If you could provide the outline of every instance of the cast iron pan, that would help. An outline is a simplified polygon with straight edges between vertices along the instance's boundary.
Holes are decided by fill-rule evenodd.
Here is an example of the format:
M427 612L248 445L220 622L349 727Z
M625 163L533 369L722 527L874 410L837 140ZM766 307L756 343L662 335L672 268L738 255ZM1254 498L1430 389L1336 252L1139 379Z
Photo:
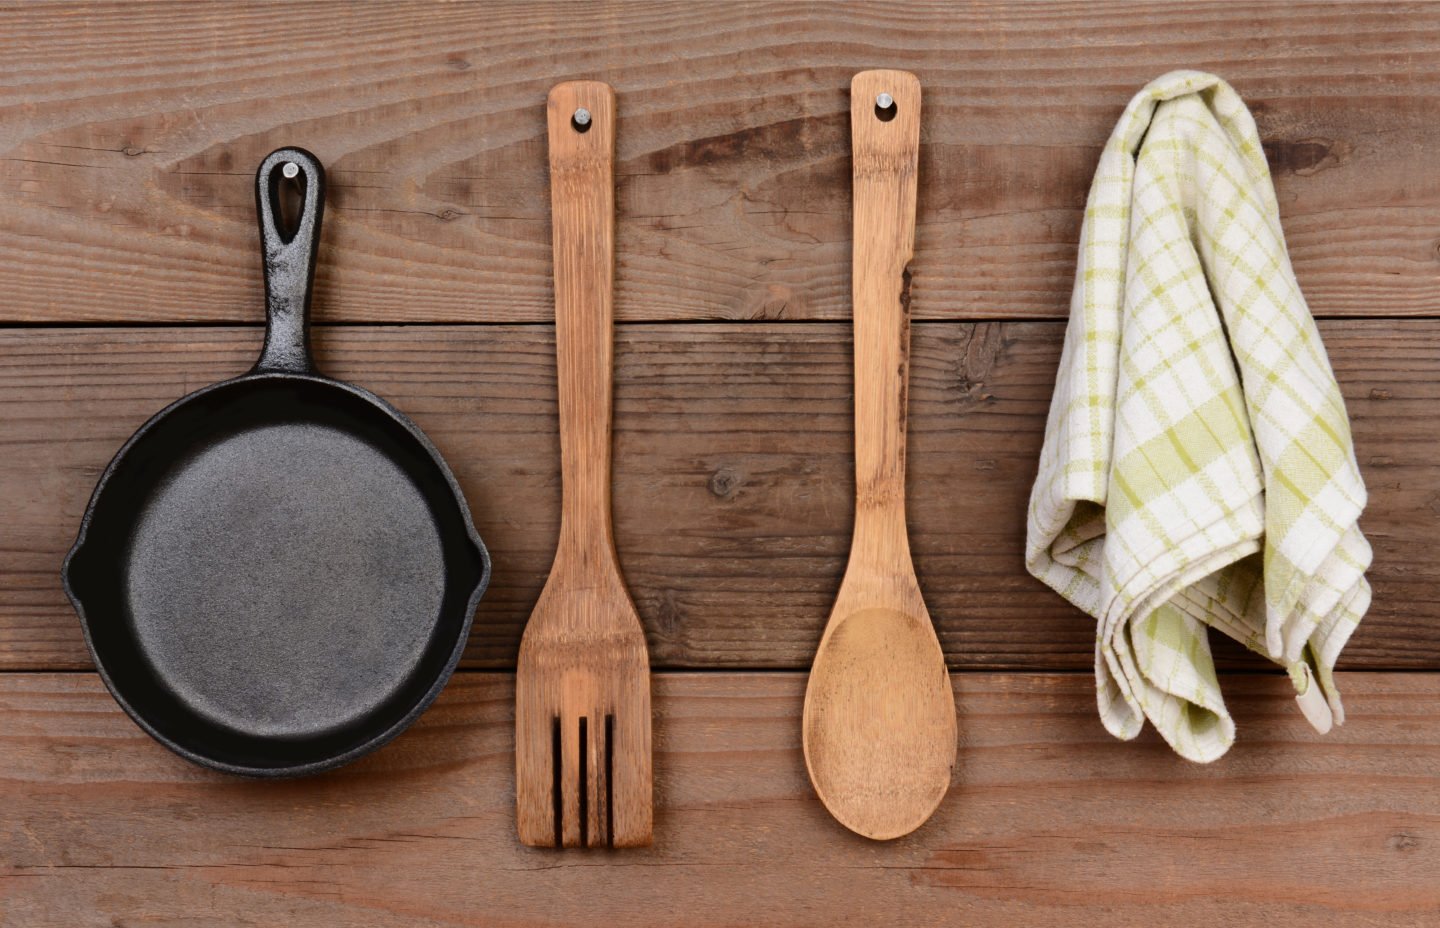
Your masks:
M311 153L287 147L267 156L257 171L257 199L265 273L267 326L261 359L248 374L191 393L154 416L122 447L99 481L61 574L100 672L119 704L154 738L193 762L256 777L300 775L338 766L382 745L409 725L440 691L462 653L476 605L489 579L489 560L455 480L424 434L398 411L367 391L317 374L308 344L308 316L325 192L324 169ZM293 223L282 218L281 184L298 185L302 204Z

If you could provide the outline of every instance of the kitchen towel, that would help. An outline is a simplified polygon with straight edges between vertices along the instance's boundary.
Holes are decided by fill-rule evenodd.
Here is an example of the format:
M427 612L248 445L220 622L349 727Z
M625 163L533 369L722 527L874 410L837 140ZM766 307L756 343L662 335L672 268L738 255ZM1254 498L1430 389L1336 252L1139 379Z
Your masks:
M1028 518L1027 565L1031 573L1097 619L1096 668L1099 713L1116 737L1134 738L1147 718L1181 756L1204 763L1222 756L1234 741L1234 724L1221 696L1206 630L1212 627L1287 668L1303 713L1322 732L1344 719L1332 668L1369 604L1370 547L1356 524L1366 502L1341 393L1288 259L1272 183L1253 118L1232 88L1214 75L1181 70L1156 79L1133 98L1105 146L1086 204L1070 317Z

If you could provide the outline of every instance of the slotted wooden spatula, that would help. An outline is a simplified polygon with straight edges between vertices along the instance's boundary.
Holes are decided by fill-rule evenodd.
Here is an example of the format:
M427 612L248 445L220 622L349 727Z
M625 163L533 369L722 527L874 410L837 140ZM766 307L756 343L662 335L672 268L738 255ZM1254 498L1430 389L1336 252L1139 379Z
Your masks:
M947 792L956 753L955 706L943 656L913 569L905 521L905 443L909 337L906 272L914 246L921 93L917 77L901 71L867 71L854 76L851 92L853 168L853 287L857 506L851 552L844 579L812 667L804 709L803 745L812 782L829 811L848 828L873 839L904 836L927 820Z
M651 843L653 814L649 659L640 621L620 571L612 533L610 456L612 404L614 225L613 169L615 98L612 88L601 82L564 82L549 94L548 113L563 500L559 544L549 577L524 632L519 655L516 705L517 817L520 840L529 846L637 846Z

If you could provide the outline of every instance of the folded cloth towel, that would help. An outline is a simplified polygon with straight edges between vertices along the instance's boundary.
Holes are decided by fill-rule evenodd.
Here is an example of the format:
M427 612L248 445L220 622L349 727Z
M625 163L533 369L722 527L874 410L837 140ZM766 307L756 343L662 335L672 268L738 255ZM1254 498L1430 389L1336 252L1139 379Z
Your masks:
M1160 77L1132 99L1103 151L1086 206L1069 321L1028 521L1027 564L1030 572L1098 620L1096 667L1099 709L1104 724L1117 738L1134 738L1147 718L1180 755L1200 763L1220 757L1234 741L1234 725L1221 697L1205 626L1211 626L1289 669L1303 713L1321 732L1344 719L1332 668L1369 604L1370 547L1356 525L1366 500L1340 391L1288 258L1272 184L1254 121L1238 95L1216 76L1183 70Z

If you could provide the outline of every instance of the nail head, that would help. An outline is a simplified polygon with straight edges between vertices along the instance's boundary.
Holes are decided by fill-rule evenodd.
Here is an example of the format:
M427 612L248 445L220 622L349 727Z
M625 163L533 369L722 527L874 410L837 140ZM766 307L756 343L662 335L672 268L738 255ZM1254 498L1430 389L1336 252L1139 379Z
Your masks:
M286 162L282 167L282 173L285 178L289 179L293 179L299 175L299 166L293 162Z
M575 112L573 118L574 123L578 126L588 126L592 118L590 111L583 107L579 107Z
M876 99L876 106L883 110L890 109L894 104L893 96L887 92L881 92Z

